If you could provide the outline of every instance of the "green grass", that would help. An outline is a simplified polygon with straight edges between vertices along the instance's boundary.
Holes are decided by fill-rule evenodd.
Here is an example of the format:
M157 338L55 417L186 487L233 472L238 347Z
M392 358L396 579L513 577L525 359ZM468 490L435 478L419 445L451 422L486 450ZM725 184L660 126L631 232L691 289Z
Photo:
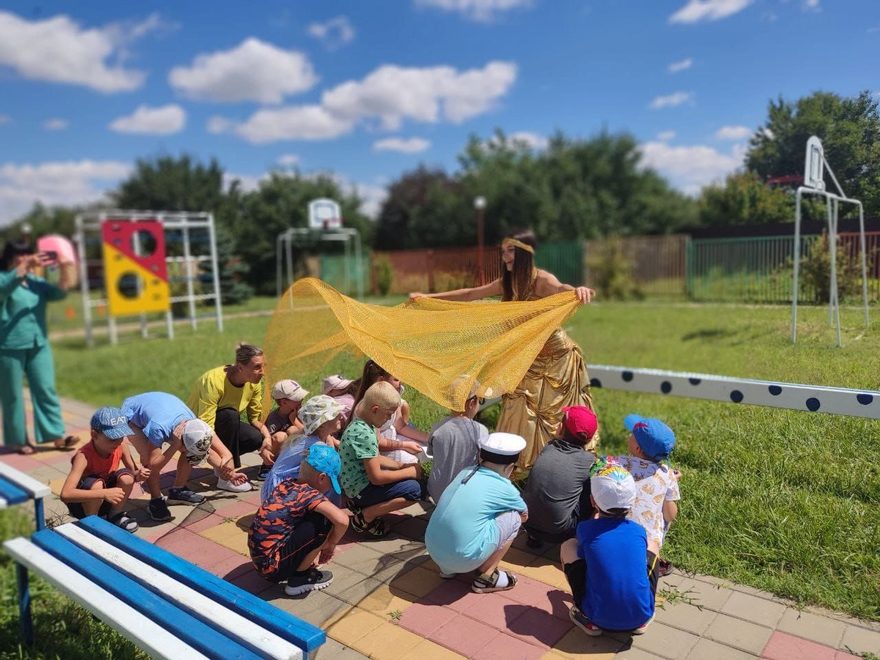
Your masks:
M807 604L815 604L880 621L880 468L875 456L880 445L879 421L597 389L594 397L602 426L602 452L620 452L625 448L624 415L635 411L665 419L676 432L679 442L672 461L683 472L680 514L663 552L680 568L730 579ZM880 389L877 367L880 341L876 330L864 331L859 309L843 309L844 348L836 349L825 308L802 307L798 345L788 343L790 308L676 303L601 303L582 308L566 327L582 347L589 363L658 368L856 388ZM158 388L186 397L193 380L205 370L231 358L236 340L262 341L268 317L229 319L225 334L206 323L197 333L181 326L174 341L126 336L118 346L102 345L87 351L77 339L55 343L59 392L97 405L118 404L126 395ZM444 412L413 390L407 391L415 422L425 429ZM362 362L343 356L320 373L292 375L314 390L322 375L338 370L355 376ZM72 627L82 625L79 614L37 624ZM3 612L6 635L15 617L7 588ZM12 572L5 566L7 587Z

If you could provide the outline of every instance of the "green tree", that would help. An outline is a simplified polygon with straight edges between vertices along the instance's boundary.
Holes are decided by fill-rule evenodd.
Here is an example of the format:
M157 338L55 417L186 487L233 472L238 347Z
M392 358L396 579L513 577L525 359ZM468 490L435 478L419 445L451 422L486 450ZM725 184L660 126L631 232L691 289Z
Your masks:
M139 159L132 174L121 184L112 196L118 208L126 209L207 212L217 215L222 206L223 196L223 170L217 161L212 159L207 165L194 161L188 154L179 157L163 156L153 159Z
M803 174L806 142L811 135L816 135L822 140L825 156L846 194L862 201L867 215L880 215L880 115L877 102L867 90L855 97L849 98L826 92L818 92L791 102L780 98L769 103L767 121L751 138L746 158L746 167L764 180L772 177ZM835 190L830 177L826 177L826 189Z
M338 182L330 174L307 178L297 172L287 173L276 171L271 173L268 179L261 181L257 190L242 195L240 209L232 216L230 228L236 240L236 251L249 265L248 281L259 293L274 295L276 284L276 244L278 235L290 227L308 227L308 204L311 200L324 197L333 199L339 203L345 226L358 229L366 246L372 238L372 222L359 211L361 200L353 193L344 192ZM316 234L297 251L297 258L303 258L307 251L322 252L333 251L342 247L320 243Z
M698 201L700 222L704 225L715 226L758 224L787 221L793 219L794 207L791 196L782 188L769 188L755 172L746 171L732 174L727 177L723 185L715 184L703 188Z

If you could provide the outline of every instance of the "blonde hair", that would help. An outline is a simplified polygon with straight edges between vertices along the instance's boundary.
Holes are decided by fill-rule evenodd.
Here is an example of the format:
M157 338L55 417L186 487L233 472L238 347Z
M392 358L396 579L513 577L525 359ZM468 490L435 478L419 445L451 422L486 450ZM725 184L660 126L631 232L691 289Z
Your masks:
M379 381L370 386L366 391L361 401L361 405L368 409L377 406L387 408L396 407L400 405L401 398L400 394L395 387L386 381Z

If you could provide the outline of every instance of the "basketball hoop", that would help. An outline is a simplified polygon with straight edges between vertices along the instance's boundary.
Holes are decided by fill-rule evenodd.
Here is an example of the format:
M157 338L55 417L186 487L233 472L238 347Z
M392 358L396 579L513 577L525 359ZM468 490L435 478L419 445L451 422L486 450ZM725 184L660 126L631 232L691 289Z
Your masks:
M342 218L339 204L335 200L324 198L311 200L308 207L309 221L309 228L324 231L334 230L342 227Z

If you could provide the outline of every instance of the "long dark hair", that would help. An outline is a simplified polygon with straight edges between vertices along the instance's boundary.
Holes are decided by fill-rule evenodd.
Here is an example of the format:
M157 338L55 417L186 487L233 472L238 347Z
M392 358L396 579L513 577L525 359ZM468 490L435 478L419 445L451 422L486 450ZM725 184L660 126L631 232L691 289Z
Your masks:
M367 389L375 383L381 378L389 376L388 372L373 360L369 359L364 365L361 377L358 381L359 385L352 407L352 413L349 418L349 424L354 417L354 412L357 406L363 398Z
M15 265L15 261L19 256L34 254L34 248L28 241L20 240L10 240L5 244L0 260L0 270L5 271L11 270Z
M512 270L508 271L502 261L502 275L503 301L526 300L531 292L534 264L534 256L529 252L515 245L515 257ZM514 232L510 237L528 245L534 249L538 247L534 233L530 230Z

